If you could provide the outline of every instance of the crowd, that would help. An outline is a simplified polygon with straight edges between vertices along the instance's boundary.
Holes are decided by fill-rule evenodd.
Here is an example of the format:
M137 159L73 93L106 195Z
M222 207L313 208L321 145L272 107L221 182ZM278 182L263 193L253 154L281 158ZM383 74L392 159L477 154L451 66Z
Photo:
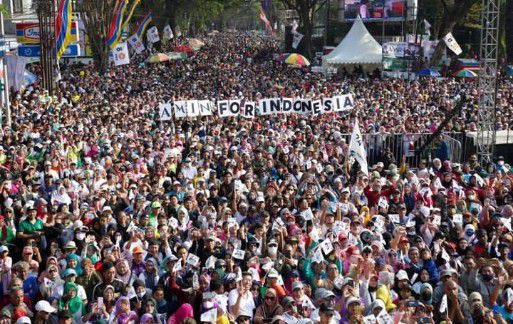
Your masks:
M338 74L327 79L303 69L291 69L271 59L277 48L273 41L242 33L222 33L206 38L206 46L186 60L149 65L136 56L132 65L113 68L103 76L84 66L64 66L56 97L33 85L15 94L12 104L12 128L2 128L0 154L0 323L117 323L121 324L240 323L513 323L513 293L512 168L499 156L491 169L480 166L475 155L462 164L440 156L410 166L406 157L390 160L384 147L382 160L364 173L351 156L343 134L351 131L356 118L365 133L434 131L460 91L476 96L475 84L454 79L405 81ZM266 98L281 96L310 98L350 92L355 96L355 109L346 114L266 116L252 119L208 117L187 118L162 123L158 117L158 102L176 99ZM508 128L513 105L512 80L502 79L499 88L498 128ZM448 130L471 130L476 117L475 102L470 101Z

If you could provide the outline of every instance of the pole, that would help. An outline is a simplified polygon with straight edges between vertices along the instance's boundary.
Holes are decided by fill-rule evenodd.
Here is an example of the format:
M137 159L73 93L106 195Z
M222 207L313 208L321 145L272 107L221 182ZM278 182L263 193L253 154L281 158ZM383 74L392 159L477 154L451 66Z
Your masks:
M324 40L324 46L327 46L328 34L328 29L330 17L330 0L326 0L326 1L325 5L327 6L326 9L326 19L325 23Z
M7 66L5 61L3 57L0 60L0 64L2 68L2 78L3 88L1 98L2 102L2 106L5 105L6 113L6 122L8 127L11 128L11 114L9 96L9 90L7 74ZM2 36L5 40L4 17L2 13L0 13L0 32ZM0 126L3 122L3 106L0 110ZM4 44L4 56L5 54L5 42ZM1 2L3 5L3 0Z

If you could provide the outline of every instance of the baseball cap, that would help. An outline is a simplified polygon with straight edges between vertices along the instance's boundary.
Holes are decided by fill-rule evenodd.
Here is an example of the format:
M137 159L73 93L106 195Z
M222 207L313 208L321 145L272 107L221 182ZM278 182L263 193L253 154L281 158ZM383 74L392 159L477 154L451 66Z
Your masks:
M359 305L360 301L359 298L357 298L353 296L351 296L351 298L350 296L346 302L346 308L348 308L350 304L354 303L358 303Z
M77 274L75 270L70 268L67 269L63 272L62 277L65 278L72 275L77 276Z
M299 288L303 288L304 286L302 282L300 281L297 281L293 282L292 286L292 290L299 289Z
M45 300L40 300L36 305L35 307L36 311L42 311L48 313L53 313L57 310L55 308L51 306L49 302Z
M396 275L397 280L409 280L408 274L403 270L399 270L397 274Z
M18 324L31 324L31 320L30 318L26 316L23 316L19 318L18 319L15 323Z
M330 298L331 297L335 297L335 294L331 291L328 290L324 288L318 288L315 293L315 296L317 300L322 299Z

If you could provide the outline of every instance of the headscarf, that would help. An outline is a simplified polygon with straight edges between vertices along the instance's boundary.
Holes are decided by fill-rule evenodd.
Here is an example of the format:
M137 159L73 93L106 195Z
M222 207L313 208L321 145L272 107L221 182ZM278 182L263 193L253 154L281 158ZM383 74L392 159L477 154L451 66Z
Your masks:
M80 258L77 254L73 253L71 254L70 254L66 257L67 265L70 259L71 260L75 260L76 262L76 266L73 268L72 268L68 266L66 267L69 268L76 270L77 276L80 276L83 272L83 270L81 266L81 262Z
M180 324L187 318L194 318L194 315L193 308L190 304L186 303L181 305L175 313L168 319L167 324Z
M128 298L124 296L120 296L116 303L115 312L115 313L118 317L118 324L124 324L129 323L131 317L132 318L137 318L137 316L135 312L130 310L130 302ZM127 304L128 310L128 314L124 313L125 312L121 313L121 305L124 300Z
M154 310L152 314L152 315L156 315L157 313L157 303L155 299L153 298L149 298L144 302L142 310L146 311L146 305L150 303L154 305Z
M129 283L130 281L131 276L132 272L130 268L130 266L128 260L124 259L121 259L117 262L116 267L116 278L126 283ZM119 272L120 265L123 263L125 263L126 267L127 267L127 271L125 274L121 275Z
M141 317L140 324L145 324L146 322L147 321L151 319L152 321L153 319L153 315L149 313L146 313Z
M78 295L78 287L75 283L71 282L67 282L64 286L64 289L63 296L59 299L58 306L59 311L64 309L66 305L71 312L73 314L74 314L80 311L81 313L83 310L83 303L79 296ZM76 293L75 297L71 298L66 302L64 299L68 296L71 289L74 289Z

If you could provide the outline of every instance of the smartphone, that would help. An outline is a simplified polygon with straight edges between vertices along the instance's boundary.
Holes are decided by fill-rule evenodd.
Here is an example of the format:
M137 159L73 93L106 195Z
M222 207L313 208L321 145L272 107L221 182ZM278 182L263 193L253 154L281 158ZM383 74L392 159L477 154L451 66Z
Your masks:
M97 305L98 309L101 309L103 306L103 297L98 297L98 300Z
M411 300L407 302L407 307L411 307L416 308L419 304L417 300Z

